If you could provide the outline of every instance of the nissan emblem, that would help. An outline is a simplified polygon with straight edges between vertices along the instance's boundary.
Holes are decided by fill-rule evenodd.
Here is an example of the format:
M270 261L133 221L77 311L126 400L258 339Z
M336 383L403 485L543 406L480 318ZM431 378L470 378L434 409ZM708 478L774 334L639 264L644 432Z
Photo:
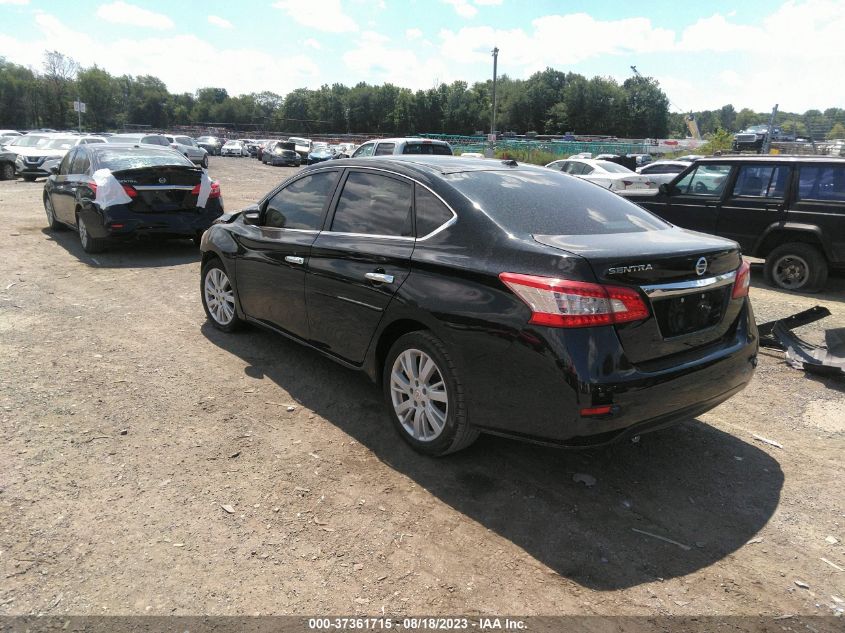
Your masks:
M707 261L705 257L700 257L696 263L695 268L696 273L700 276L704 274L707 270Z

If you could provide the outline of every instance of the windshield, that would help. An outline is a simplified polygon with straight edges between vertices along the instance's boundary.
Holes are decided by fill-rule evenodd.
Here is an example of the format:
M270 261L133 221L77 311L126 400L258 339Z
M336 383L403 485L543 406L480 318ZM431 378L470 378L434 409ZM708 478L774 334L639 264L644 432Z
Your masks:
M141 136L123 136L115 135L106 138L106 141L110 143L128 143L126 144L140 143L142 138Z
M292 142L298 145L307 145L311 143L311 141L307 139L295 137L291 137L288 142Z
M54 149L67 150L75 146L77 141L77 138L61 138L57 139L51 139L46 145L42 146L49 149Z
M641 232L666 229L671 226L645 210L615 194L586 181L574 178L553 170L525 171L479 171L455 173L446 176L447 180L492 219L511 233L522 235L584 235Z
M240 141L227 141L225 144L225 146L229 146L229 147L242 145Z
M169 166L187 166L194 167L192 162L180 154L169 151L158 151L139 148L135 150L127 150L113 149L96 152L99 168L107 168L113 171L150 167Z
M44 136L38 136L29 135L18 137L8 144L18 147L43 147L50 139Z

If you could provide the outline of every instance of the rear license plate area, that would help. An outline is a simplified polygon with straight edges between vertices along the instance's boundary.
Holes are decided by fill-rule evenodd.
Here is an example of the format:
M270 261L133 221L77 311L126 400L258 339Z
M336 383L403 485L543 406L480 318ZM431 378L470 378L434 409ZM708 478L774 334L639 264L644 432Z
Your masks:
M663 338L671 338L697 332L718 325L722 319L730 286L702 292L696 292L653 301L653 309Z

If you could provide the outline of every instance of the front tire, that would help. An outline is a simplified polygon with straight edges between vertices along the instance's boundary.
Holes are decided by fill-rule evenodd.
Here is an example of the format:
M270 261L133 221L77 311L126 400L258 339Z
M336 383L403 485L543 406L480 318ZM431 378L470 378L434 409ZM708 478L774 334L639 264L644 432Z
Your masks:
M828 274L828 263L822 252L814 245L800 242L783 244L773 249L766 258L764 269L764 278L769 285L784 290L804 292L816 292L823 288L827 280Z
M0 164L0 180L15 180L15 169L13 164L9 163Z
M205 155L201 161L201 165L202 167L207 169L209 166L209 162L208 155Z
M209 320L215 328L225 332L231 332L239 328L244 323L237 314L235 305L236 295L222 262L215 258L208 261L203 267L201 277L201 295L203 307Z
M92 237L89 232L81 215L77 215L77 227L81 245L84 251L90 254L102 252L105 248L105 240Z
M24 181L29 182L33 182L36 180L36 176L30 175L23 175L22 177Z
M391 347L384 365L382 382L388 413L400 436L417 451L432 456L441 456L466 448L477 439L480 432L469 424L464 396L465 391L460 372L441 340L425 330L402 335Z

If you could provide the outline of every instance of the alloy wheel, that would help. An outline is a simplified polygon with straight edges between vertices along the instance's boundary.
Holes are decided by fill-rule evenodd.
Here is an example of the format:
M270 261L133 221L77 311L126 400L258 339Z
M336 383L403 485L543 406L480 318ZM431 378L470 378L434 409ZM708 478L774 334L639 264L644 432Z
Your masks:
M421 442L431 442L440 436L445 426L449 411L449 399L443 375L433 359L426 353L418 349L408 349L399 354L393 364L390 377L390 394L394 412L405 431L414 439Z
M235 307L234 292L227 276L222 269L215 267L209 269L205 277L204 290L204 298L210 314L217 323L224 326L229 325L235 317Z
M798 255L788 254L777 259L773 267L772 275L777 285L782 288L790 290L796 290L801 288L806 284L809 277L810 266L806 260Z

